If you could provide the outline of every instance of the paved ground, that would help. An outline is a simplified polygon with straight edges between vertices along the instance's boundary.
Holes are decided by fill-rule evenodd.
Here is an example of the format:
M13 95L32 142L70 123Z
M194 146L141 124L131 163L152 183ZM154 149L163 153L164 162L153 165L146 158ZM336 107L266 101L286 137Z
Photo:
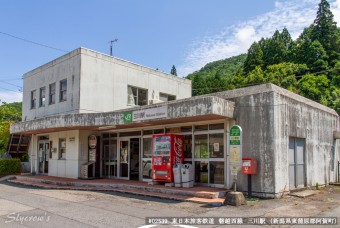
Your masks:
M340 187L332 187L321 191L317 194L308 198L287 197L282 199L268 200L262 200L239 207L228 206L216 207L209 207L194 203L158 199L118 193L99 192L64 190L50 190L24 186L2 181L0 184L0 227L61 227L65 228L70 227L74 228L80 227L176 227L174 226L145 226L145 217L161 217L165 216L180 217L254 217L258 216L263 217L283 217L287 216L298 217L318 217L322 216L333 217L339 216L340 212ZM225 225L208 225L203 227L225 227ZM178 227L199 227L196 225L180 226ZM38 221L27 221L30 219L40 220ZM326 226L329 227L340 227L340 226Z

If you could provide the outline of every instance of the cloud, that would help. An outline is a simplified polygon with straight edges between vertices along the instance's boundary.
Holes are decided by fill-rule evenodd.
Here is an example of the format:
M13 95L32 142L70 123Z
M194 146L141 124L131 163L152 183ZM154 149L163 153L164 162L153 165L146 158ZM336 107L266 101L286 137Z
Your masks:
M197 39L191 44L184 60L184 63L177 68L179 75L184 76L198 70L208 63L214 61L245 53L254 41L258 41L263 37L271 37L276 30L280 31L285 27L287 28L293 38L296 39L305 27L309 26L314 21L320 0L276 0L274 10L251 19L226 28L218 34L213 34ZM329 1L333 12L335 21L339 24L340 20L340 0L336 0L334 1Z
M340 0L336 0L335 2L331 3L331 8L334 15L334 19L337 23L339 27L340 25Z
M8 91L10 92L0 91L0 101L3 102L9 103L16 102L21 102L23 97L22 98L23 94L20 92L16 92Z

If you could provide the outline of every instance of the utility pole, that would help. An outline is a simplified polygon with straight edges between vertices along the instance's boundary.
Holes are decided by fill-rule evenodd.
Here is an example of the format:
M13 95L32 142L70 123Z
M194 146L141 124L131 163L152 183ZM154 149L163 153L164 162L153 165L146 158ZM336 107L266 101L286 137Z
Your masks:
M110 54L112 57L112 47L113 43L118 41L118 39L114 39L114 40L109 41L110 45Z

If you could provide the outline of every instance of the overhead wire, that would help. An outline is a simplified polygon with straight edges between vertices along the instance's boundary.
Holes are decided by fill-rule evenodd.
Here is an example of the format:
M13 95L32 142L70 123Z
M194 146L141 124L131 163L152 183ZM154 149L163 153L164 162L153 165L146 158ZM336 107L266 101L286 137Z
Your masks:
M6 36L14 38L19 40L24 41L28 43L34 44L40 46L51 49L66 53L66 52L70 52L69 51L58 48L51 46L40 43L33 41L23 38L7 33L3 32L0 31L0 34L2 34Z

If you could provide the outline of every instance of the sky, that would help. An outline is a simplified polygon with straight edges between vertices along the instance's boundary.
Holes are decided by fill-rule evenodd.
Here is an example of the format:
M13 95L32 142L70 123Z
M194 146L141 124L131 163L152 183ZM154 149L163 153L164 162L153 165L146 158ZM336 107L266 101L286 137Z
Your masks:
M179 76L184 77L191 73L200 69L207 63L245 53L252 43L259 40L263 37L271 37L275 30L282 30L285 26L295 40L304 28L313 23L320 0L242 0L236 1L216 0L71 0L0 0L0 101L5 102L22 101L22 78L23 74L79 47L83 47L107 54L111 53L109 40L119 39L113 45L113 56L169 73L173 64L175 65ZM340 0L329 0L336 22L340 24Z

